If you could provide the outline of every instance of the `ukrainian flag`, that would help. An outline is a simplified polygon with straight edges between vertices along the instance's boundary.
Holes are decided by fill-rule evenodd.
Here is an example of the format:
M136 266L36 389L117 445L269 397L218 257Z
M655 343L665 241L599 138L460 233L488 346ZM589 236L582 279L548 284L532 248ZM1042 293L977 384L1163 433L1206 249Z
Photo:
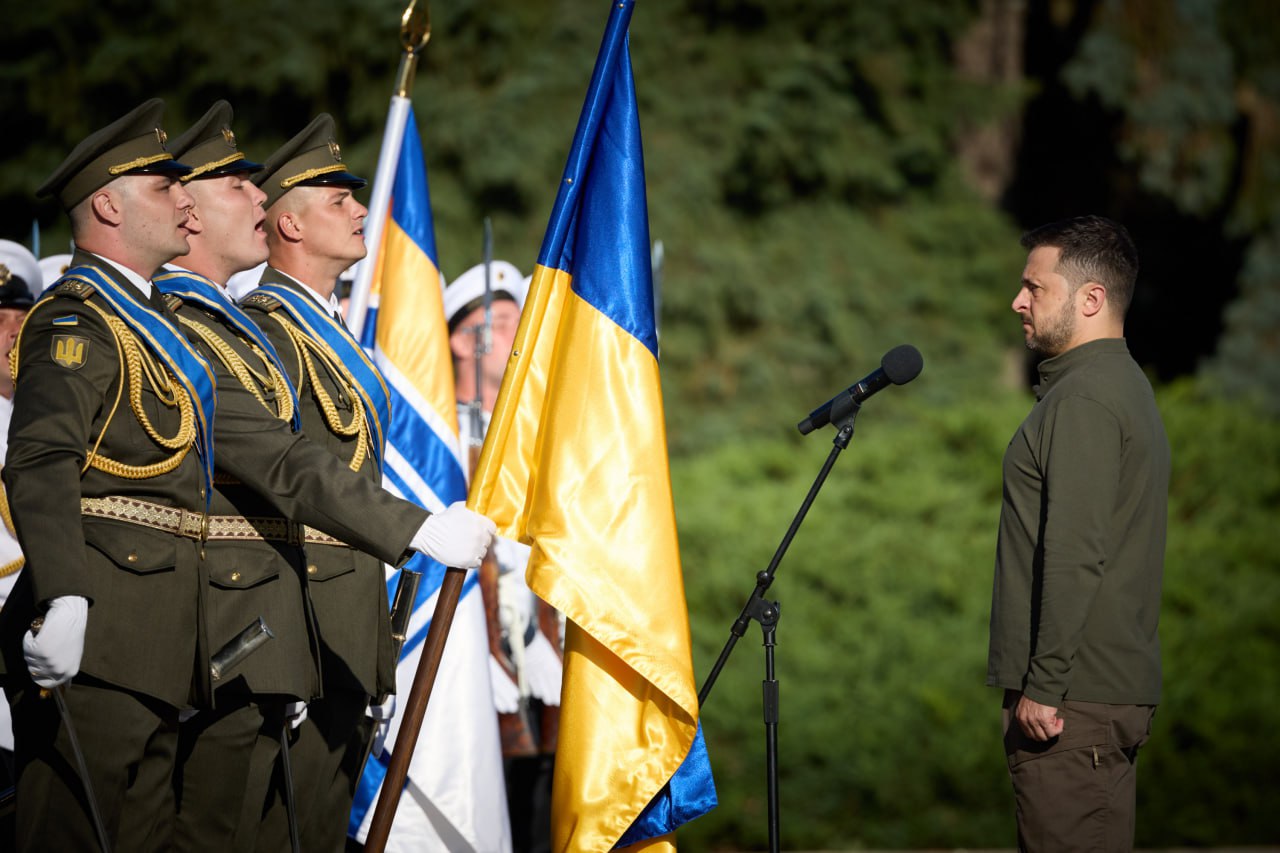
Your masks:
M371 205L385 212L380 222L367 223L373 265L356 283L369 307L358 333L384 375L391 394L392 423L388 435L383 483L388 489L435 512L467 495L459 448L454 382L425 166L412 108L406 98L394 97ZM499 737L489 678L488 649L483 607L474 572L470 573L461 595L423 725L386 849L510 850L510 840ZM424 573L408 635L397 669L397 691L402 709L415 674L446 568L422 555L416 555L406 567ZM349 822L349 835L364 839L399 727L396 717L382 757L371 756L360 781ZM378 204L379 188L391 185L389 203ZM390 572L387 594L392 595L399 575Z
M699 712L670 481L658 361L643 162L627 31L635 0L622 0L613 7L471 491L472 507L496 520L500 533L532 545L528 574L530 588L566 616L565 665L553 795L553 849L560 851L601 851L654 838L647 846L675 849L668 832L716 805L710 766L698 727Z

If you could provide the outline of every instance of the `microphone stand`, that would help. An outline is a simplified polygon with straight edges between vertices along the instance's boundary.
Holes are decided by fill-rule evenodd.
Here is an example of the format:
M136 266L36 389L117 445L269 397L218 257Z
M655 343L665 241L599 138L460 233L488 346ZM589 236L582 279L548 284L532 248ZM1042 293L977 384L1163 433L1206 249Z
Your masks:
M759 622L762 628L765 657L765 678L763 682L763 715L765 728L769 847L770 853L780 853L778 778L778 765L779 683L776 679L774 653L780 610L779 603L765 598L780 563L841 452L848 447L854 432L854 423L861 405L851 398L833 410L831 422L838 430L832 449L800 507L767 568L756 575L756 585L738 618L734 622L728 639L699 693L699 708L704 707L713 686L738 640L744 636L748 625L753 620Z

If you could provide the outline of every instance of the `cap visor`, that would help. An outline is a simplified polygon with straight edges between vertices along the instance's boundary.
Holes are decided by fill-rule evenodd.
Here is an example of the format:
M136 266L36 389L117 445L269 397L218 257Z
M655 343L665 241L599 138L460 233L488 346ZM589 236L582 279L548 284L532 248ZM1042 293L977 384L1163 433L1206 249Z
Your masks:
M263 170L264 165L242 159L209 170L193 176L191 180L220 177L238 174L254 174Z
M298 186L324 186L328 185L349 186L357 189L368 185L366 180L345 171L340 171L320 175L316 177L299 183Z
M123 174L130 175L161 174L177 177L187 174L192 170L190 166L171 159L169 160L162 160L129 171Z

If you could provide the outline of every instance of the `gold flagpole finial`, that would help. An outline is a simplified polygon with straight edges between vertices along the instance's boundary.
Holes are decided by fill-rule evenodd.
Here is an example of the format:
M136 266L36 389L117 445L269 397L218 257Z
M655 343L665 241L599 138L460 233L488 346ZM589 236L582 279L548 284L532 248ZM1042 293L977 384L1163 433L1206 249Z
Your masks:
M420 3L416 0L411 0L402 16L400 32L402 46L404 50L397 75L396 92L400 97L408 97L411 90L417 62L417 55L428 42L431 34L428 2L424 0Z

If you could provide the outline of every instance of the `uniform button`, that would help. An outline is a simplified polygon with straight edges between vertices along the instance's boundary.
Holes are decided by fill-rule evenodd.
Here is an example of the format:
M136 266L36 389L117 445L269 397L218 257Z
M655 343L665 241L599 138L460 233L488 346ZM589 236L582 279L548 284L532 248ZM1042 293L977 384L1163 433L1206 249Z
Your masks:
M241 574L237 571L233 571L230 576L230 579L234 582L240 580Z
M307 572L309 575L313 575L317 573L319 568L314 564L309 564L307 567Z
M127 561L131 563L135 563L138 561L139 557L136 551L131 551L127 556Z

